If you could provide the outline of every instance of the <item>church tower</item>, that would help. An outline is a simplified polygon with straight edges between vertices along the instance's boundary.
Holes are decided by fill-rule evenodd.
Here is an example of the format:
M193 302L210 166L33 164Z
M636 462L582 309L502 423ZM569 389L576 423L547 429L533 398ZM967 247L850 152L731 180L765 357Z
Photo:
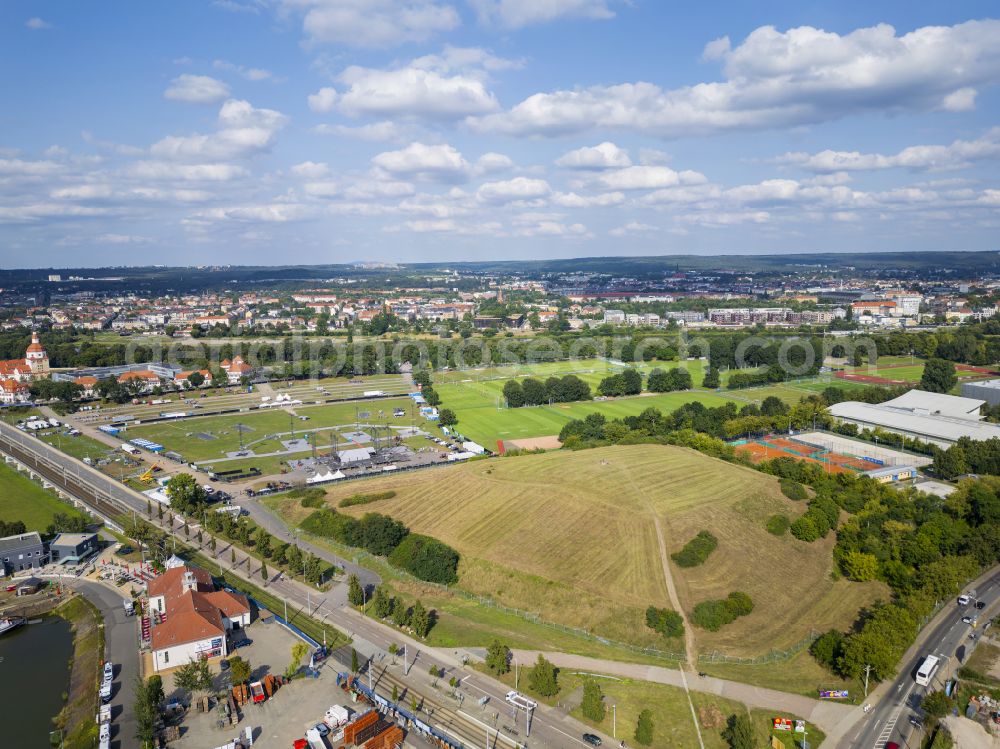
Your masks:
M46 352L39 340L37 332L33 332L31 343L28 347L26 353L25 360L31 371L33 378L47 378L49 375L49 360Z

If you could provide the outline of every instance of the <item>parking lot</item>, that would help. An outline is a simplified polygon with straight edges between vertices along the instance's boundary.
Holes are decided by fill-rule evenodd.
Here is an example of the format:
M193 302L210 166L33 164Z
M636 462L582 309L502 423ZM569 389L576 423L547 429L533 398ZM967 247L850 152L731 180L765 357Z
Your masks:
M234 738L248 726L254 727L255 746L272 747L290 747L295 739L303 736L307 727L321 721L327 708L336 701L336 694L343 694L336 688L336 669L322 668L320 678L299 678L281 687L265 703L244 705L241 709L242 719L237 725L219 726L220 716L214 709L208 713L199 713L189 701L189 696L178 691L174 685L172 672L164 673L164 690L168 700L180 700L191 707L182 721L182 737L170 745L179 749L213 749ZM252 680L257 680L267 674L282 675L291 660L291 648L301 640L269 616L254 622L243 632L250 643L239 646L229 653L249 661L252 668ZM220 658L209 662L215 677L213 687L219 691L230 688L227 674L220 670Z

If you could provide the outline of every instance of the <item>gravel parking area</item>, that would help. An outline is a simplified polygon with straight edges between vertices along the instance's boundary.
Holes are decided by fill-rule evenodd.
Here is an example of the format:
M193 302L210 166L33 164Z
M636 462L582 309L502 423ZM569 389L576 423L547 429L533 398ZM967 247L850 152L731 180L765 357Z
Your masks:
M244 705L242 709L243 718L236 726L218 727L219 716L216 712L200 713L193 709L189 710L182 724L182 737L169 745L178 749L213 749L236 737L249 726L254 727L254 747L290 747L295 739L303 737L307 727L321 721L326 710L342 693L336 686L336 668L322 668L320 678L300 678L278 689L265 703ZM229 654L239 656L249 661L252 667L252 679L258 679L269 673L280 675L290 663L292 646L301 640L269 617L255 622L243 632L250 643L238 646ZM173 685L172 673L164 676L164 689L168 699L180 697ZM219 664L216 660L212 665L216 675L215 684L220 690L227 682L225 675L219 672Z

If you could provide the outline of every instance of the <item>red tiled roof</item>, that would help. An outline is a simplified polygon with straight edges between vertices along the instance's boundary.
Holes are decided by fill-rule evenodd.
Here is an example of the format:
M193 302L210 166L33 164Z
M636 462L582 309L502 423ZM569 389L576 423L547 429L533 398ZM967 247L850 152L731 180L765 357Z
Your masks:
M210 591L214 588L211 575L202 568L182 566L169 569L148 583L148 597L163 596L168 599L182 594L181 584L186 571L192 573L199 589Z
M202 594L208 602L219 609L228 617L235 617L249 611L249 603L247 597L241 594L232 593L223 590Z
M166 621L154 627L151 632L151 642L153 650L160 650L174 646L224 635L225 629L221 619L220 609L213 607L209 607L203 610L182 611L169 615Z
M222 619L241 615L250 611L249 603L245 596L225 591L216 591L210 574L205 570L195 567L182 566L170 569L148 583L148 595L152 597L163 596L165 600L166 621L154 627L151 633L152 648L156 650L224 635L226 629ZM195 583L195 590L184 590L183 583L189 572Z

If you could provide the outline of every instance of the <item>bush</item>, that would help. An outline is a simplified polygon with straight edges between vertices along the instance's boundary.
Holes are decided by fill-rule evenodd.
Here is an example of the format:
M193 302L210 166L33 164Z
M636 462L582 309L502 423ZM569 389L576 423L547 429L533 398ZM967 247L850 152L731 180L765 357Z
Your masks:
M787 516L780 514L776 514L768 518L766 525L767 531L773 535L778 536L782 536L789 530L790 522Z
M681 637L684 633L683 619L678 612L668 609L657 608L653 606L649 606L646 611L646 625L650 628L658 632L666 637Z
M320 508L324 506L326 493L323 489L314 487L307 489L297 489L288 493L289 498L299 498L302 506L312 508Z
M400 522L386 516L373 513L369 513L359 520L330 509L325 508L313 511L300 525L302 529L312 534L328 538L350 546L363 548L375 555L387 556L399 545L409 532L408 528Z
M330 538L341 541L350 533L349 529L356 525L358 521L349 516L339 514L334 510L324 508L315 510L301 522L300 527L307 532L318 536Z
M588 680L584 683L583 690L583 695L581 705L581 710L584 716L597 724L605 719L606 709L603 700L603 695L599 685L594 680Z
M685 568L695 567L705 562L710 554L714 551L718 543L716 537L707 531L701 531L679 551L671 555L672 558L678 566Z
M801 501L808 498L808 493L803 485L790 479L781 479L779 483L782 493L788 498L795 501Z
M378 501L392 498L396 496L396 492L393 489L388 491L368 494L356 494L348 497L342 500L338 503L339 507L344 508L354 506L367 504Z
M711 632L717 631L726 624L730 623L739 617L751 613L753 609L753 603L750 597L745 593L734 591L725 599L704 601L696 605L692 613L691 621L696 625Z
M447 545L431 537L410 533L389 556L389 561L393 566L407 571L416 577L426 581L447 585L457 582L457 568L460 557L458 552Z
M634 739L638 744L646 746L652 744L654 733L654 724L651 710L643 709L639 715L634 735Z
M832 672L836 671L837 664L842 654L845 640L844 634L837 630L830 630L815 639L809 649L811 654L817 662Z
M807 513L791 523L790 529L793 536L798 539L806 542L810 542L820 539L820 534L812 518Z

